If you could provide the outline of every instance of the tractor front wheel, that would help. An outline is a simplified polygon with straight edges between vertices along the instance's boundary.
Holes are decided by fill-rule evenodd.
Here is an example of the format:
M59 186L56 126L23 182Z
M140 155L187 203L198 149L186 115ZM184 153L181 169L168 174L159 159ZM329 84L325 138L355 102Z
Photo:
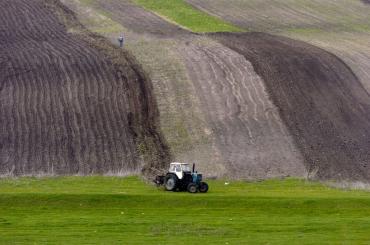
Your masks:
M206 193L207 192L209 188L207 183L203 182L201 182L199 187L199 191L202 193Z
M168 174L167 176L166 174L165 181L165 187L167 191L175 191L177 187L177 185L178 179L176 175L172 174Z
M192 193L196 193L197 191L197 185L193 183L190 183L187 188L188 192Z

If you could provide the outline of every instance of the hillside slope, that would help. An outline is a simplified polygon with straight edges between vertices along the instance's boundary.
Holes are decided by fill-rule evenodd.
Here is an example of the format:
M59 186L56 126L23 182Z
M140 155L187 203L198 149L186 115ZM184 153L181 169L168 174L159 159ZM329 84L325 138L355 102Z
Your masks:
M367 180L370 176L370 171L369 167L370 157L368 150L370 146L370 96L348 66L335 56L321 49L306 43L262 33L232 34L224 34L212 35L223 44L244 55L254 66L257 72L264 80L272 98L279 111L305 158L307 170L322 179L352 179Z
M210 14L224 19L240 27L247 28L252 31L281 35L295 39L304 41L322 48L335 54L348 64L355 73L368 92L370 92L370 8L368 1L356 0L297 0L251 0L247 1L233 0L185 0L195 7Z
M197 34L184 29L192 26L178 27L169 16L161 16L167 11L151 12L126 0L62 0L66 5L78 14L79 20L88 28L108 38L115 43L122 31L126 36L125 51L119 50L99 36L91 34L78 24L72 12L55 1L35 0L33 5L23 0L3 3L4 15L4 50L1 56L7 65L3 71L2 95L5 102L1 108L2 131L1 154L3 174L52 173L63 174L77 173L81 174L98 173L125 174L151 168L162 169L172 157L178 161L196 162L200 170L210 176L256 179L286 176L309 176L324 179L366 180L370 177L369 160L370 97L367 89L366 70L351 70L360 58L359 67L364 69L368 64L365 58L356 51L360 46L346 51L354 51L353 55L341 54L345 63L341 59L325 50L301 41L258 32L236 33ZM297 34L296 39L304 39L307 35L306 30L318 26L319 31L310 32L311 37L323 37L316 33L329 33L327 41L352 29L356 37L366 36L366 25L362 21L367 18L360 10L358 17L343 14L344 20L332 19L330 6L341 6L342 1L321 6L327 10L317 15L307 10L303 12L277 1L276 10L290 13L286 26L269 28L277 21L263 21L256 17L255 27L289 36ZM225 4L222 0L200 3L194 0L189 2L211 13L218 3ZM316 0L309 3L299 1L299 7L318 7ZM217 15L228 19L226 7ZM251 1L259 9L266 9L262 3ZM151 79L150 81L135 60L141 64ZM337 41L331 50L341 50ZM239 25L250 19L241 16ZM12 22L8 15L20 17ZM32 28L24 28L28 22Z
M150 73L154 83L154 93L158 97L162 128L176 159L187 161L197 161L202 169L208 173L220 176L227 175L239 178L263 178L292 175L303 176L308 172L309 176L327 179L367 180L369 176L368 165L370 158L367 152L369 131L369 111L370 99L361 75L360 80L342 60L326 51L308 44L291 39L258 33L197 35L174 27L166 28L172 20L134 5L130 1L97 0L88 5L81 5L78 0L63 0L70 6L76 10L89 26L95 27L91 20L91 10L102 14L120 26L127 36L127 46ZM223 1L207 2L188 1L198 7L214 13L208 9ZM297 19L285 17L303 27L309 24L307 18ZM306 15L309 20L316 19L312 26L318 25L324 17ZM234 23L238 14L233 15L230 11L229 15L218 15ZM346 16L357 25L365 15L356 16ZM137 14L146 27L134 28ZM328 19L328 29L335 29L336 20ZM240 10L241 21L249 19L242 14L244 10ZM264 26L264 22L257 18L255 24ZM118 32L107 32L107 36L117 36ZM88 7L90 16L80 11ZM177 125L178 119L182 122L182 126ZM247 26L241 26L247 29L254 29Z
M368 147L368 117L370 82L370 8L367 1L325 0L303 1L293 1L287 0L268 1L208 0L203 1L193 0L186 0L193 6L212 15L222 18L243 28L260 32L265 32L304 41L331 52L344 61L346 65L314 67L306 63L302 55L298 56L296 62L303 67L292 70L289 77L294 87L301 78L295 76L302 71L311 72L315 77L311 82L316 80L322 72L316 73L318 69L336 73L338 79L343 71L354 72L351 76L343 76L343 82L325 90L322 87L322 82L331 82L330 76L320 83L316 84L316 89L327 102L323 103L319 106L320 97L314 98L315 94L309 94L309 98L316 105L308 107L315 115L303 115L300 108L297 113L311 122L313 127L323 130L322 120L313 120L318 116L316 109L323 110L320 115L325 116L325 120L332 118L326 129L320 133L321 137L331 141L335 147L327 149L318 140L316 150L312 144L300 147L307 158L314 150L319 155L308 157L308 164L325 170L318 174L322 177L327 177L334 173L333 178L340 178L343 174L350 178L358 178L362 175L362 180L368 181L369 177L368 163L369 159L367 151ZM264 66L255 56L264 52L259 44L247 42L246 47L241 47L243 53L250 57L255 57L254 65L259 67ZM267 64L271 64L271 59L279 55L279 49L275 48L262 56L267 56ZM275 84L270 90L279 105L282 99L276 96ZM291 118L286 111L286 105L281 106L283 117ZM289 52L281 52L282 59L288 59ZM264 73L266 77L272 72L261 69L259 73ZM301 129L301 135L311 127L307 125ZM280 69L273 74L279 82ZM332 93L339 89L344 89L334 97ZM320 160L320 156L329 153L326 159ZM253 45L255 54L248 51ZM299 123L292 128L299 129ZM318 167L316 161L324 164ZM332 170L327 169L328 165L332 165ZM304 46L304 50L312 49ZM291 120L286 120L288 125ZM313 93L312 88L308 92ZM235 47L235 43L230 45ZM308 59L312 62L312 57Z
M72 14L56 1L28 0L0 1L0 60L1 64L0 81L0 174L5 175L99 174L124 174L140 171L144 164L143 157L149 165L152 161L161 162L163 157L167 157L165 145L162 143L160 134L156 130L156 122L158 115L155 101L151 93L151 85L135 61L126 54L109 45L102 39L87 32L83 35L75 35L67 32L66 28L55 16L60 14L74 24L73 28L77 30L82 27L75 23ZM151 153L139 151L151 149Z
M67 5L79 13L85 24L94 28L94 21L91 17L94 9L96 15L103 13L116 23L120 24L127 40L126 48L134 54L149 73L153 82L154 92L158 100L162 130L176 160L197 163L200 170L211 176L228 176L251 179L284 176L305 176L305 170L302 157L299 152L280 117L278 111L269 98L262 80L255 72L252 65L241 55L207 37L194 34L168 22L162 18L127 1L108 0L104 1L97 0L89 6L77 3L79 1L63 0ZM104 33L114 41L118 33ZM140 15L140 23L134 23L139 20L135 17ZM84 10L89 9L90 14L88 16Z

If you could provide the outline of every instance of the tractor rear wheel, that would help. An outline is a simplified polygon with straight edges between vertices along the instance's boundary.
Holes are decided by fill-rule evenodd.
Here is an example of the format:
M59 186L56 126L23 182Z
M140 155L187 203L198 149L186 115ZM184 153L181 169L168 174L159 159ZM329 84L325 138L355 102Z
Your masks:
M167 176L166 174L165 181L165 187L167 191L175 191L177 187L178 179L176 175L172 174L168 174Z
M201 182L199 186L199 191L202 193L206 193L207 192L209 188L207 183L203 182Z
M190 183L187 187L188 192L192 193L196 193L197 191L197 185L193 183Z

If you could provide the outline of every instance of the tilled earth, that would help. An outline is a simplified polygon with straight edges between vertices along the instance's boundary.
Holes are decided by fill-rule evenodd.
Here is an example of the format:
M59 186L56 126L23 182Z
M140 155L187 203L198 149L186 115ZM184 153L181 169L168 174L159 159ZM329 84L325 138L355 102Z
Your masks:
M136 64L123 53L119 54L114 64L103 49L99 50L101 43L93 49L94 39L88 36L84 38L69 33L49 7L54 7L65 16L73 15L55 1L48 1L46 5L42 0L6 0L0 2L0 60L1 64L0 83L0 175L69 174L89 174L98 173L123 174L140 171L143 165L138 145L145 149L146 142L139 140L152 137L157 146L157 156L164 150L160 142L160 135L154 130L157 114L149 83ZM107 49L114 49L113 46L107 45Z
M95 1L95 8L103 12L109 12L112 19L122 25L127 38L127 46L149 72L153 81L154 92L157 96L161 117L161 124L165 138L169 144L176 160L197 163L200 169L208 175L219 176L227 175L239 178L261 178L283 176L300 176L305 175L304 160L288 131L281 119L277 109L270 100L262 80L256 73L251 63L241 55L227 47L216 42L211 38L188 32L175 26L168 28L169 23L156 15L134 5L128 1L107 0L109 1ZM140 22L146 23L146 27L137 27L135 16L140 15ZM63 1L76 10L76 1ZM135 48L142 42L147 42L145 50Z
M212 15L217 16L230 22L240 27L253 31L280 35L307 42L333 53L346 62L356 74L366 89L370 92L370 19L370 7L367 0L355 0L351 1L341 0L336 1L326 0L297 1L295 0L267 0L263 1L259 0L242 1L236 0L185 0L195 7Z
M66 79L65 91L68 105L84 91L86 96L104 91L98 103L92 105L93 127L102 136L95 138L86 138L87 133L77 121L67 125L62 124L61 128L72 129L83 131L80 138L95 143L92 153L109 158L115 156L116 142L127 144L124 164L133 163L135 170L142 167L135 164L135 157L127 158L135 154L136 139L143 135L152 135L154 145L159 142L161 146L156 151L164 160L165 147L155 127L157 118L153 96L157 99L160 116L160 128L175 160L198 163L199 168L208 175L227 176L252 179L283 176L302 176L308 173L310 177L365 180L369 174L367 163L370 159L366 150L369 146L369 96L360 81L346 64L330 53L302 42L261 33L197 35L180 28L151 13L124 0L97 0L91 5L74 0L62 0L66 5L78 13L80 20L88 26L95 26L94 17L103 14L103 19L108 17L122 29L101 33L113 41L124 30L126 38L126 47L138 60L152 79L154 94L150 94L150 83L141 75L133 81L143 81L145 92L135 97L136 88L128 89L127 97L114 95L120 91L107 77L116 71L108 59L96 54L91 62L97 65L80 69L88 80L97 80L97 86L75 84ZM13 116L15 110L6 108L22 107L24 103L14 103L1 110L10 118L6 124L30 131L29 121L23 125L21 119L13 120L24 111ZM106 120L111 108L126 109L126 121L112 125L117 120ZM5 144L2 155L7 163L14 161L4 153L20 147L15 144ZM55 113L48 109L37 109L37 102L33 115L42 123L44 113ZM81 149L78 143L70 140L64 152L73 151L67 156L75 156L74 149ZM128 101L112 105L104 103L108 97ZM117 129L132 137L122 138L114 137ZM70 41L71 36L63 29L63 35L58 40ZM41 130L33 137L40 140L47 135ZM32 96L28 93L25 98L39 98L43 102L48 100L40 95ZM80 45L87 50L81 53L95 54L93 49ZM66 158L70 165L75 167L74 158ZM45 11L41 15L53 19L49 12ZM102 167L116 160L105 160ZM71 69L71 74L76 77L81 76ZM41 167L50 164L43 160ZM131 133L135 128L139 128L138 133ZM66 48L69 55L76 54ZM54 46L54 40L46 43ZM4 92L10 96L15 92ZM3 133L9 127L3 126ZM29 162L38 160L32 157ZM26 3L18 0L14 3ZM18 143L22 148L26 144ZM12 96L8 101L15 101Z
M280 114L289 129L305 158L308 170L321 178L352 179L351 178L366 180L369 176L370 172L368 164L370 160L370 155L368 151L370 144L370 97L358 79L347 65L335 56L321 49L306 43L262 33L249 33L245 34L217 34L212 36L225 45L245 56L247 60L251 61L256 71L264 80L269 93L275 104L279 108Z
M183 30L175 31L175 27L165 28L170 24L159 17L136 6L127 8L128 1L99 1L99 8L112 14L112 18L129 31L133 39L144 38L154 43L167 42L171 54L164 52L159 54L182 62L187 81L184 86L194 100L190 109L194 110L193 117L201 118L203 130L190 122L185 120L187 132L193 137L204 132L209 134L205 143L211 145L212 152L207 163L201 161L201 165L205 170L207 165L216 166L224 166L224 172L219 171L216 175L226 174L244 178L261 178L291 175L301 176L307 173L311 177L365 180L368 176L367 164L369 160L368 148L369 104L369 96L360 81L347 65L333 55L324 50L302 42L260 33L239 34L220 34L203 37L191 33L185 34ZM154 83L155 91L174 91L178 90L176 78L167 79L165 69L152 69L152 76L162 85L159 89ZM139 13L148 30L157 30L142 32L145 28L130 28L134 19L127 16ZM201 158L192 151L185 149L180 153L175 152L175 157L186 160ZM296 15L289 19L305 26L312 23L312 15L302 18ZM151 60L142 59L147 67L151 67L158 57L152 57ZM187 108L183 106L170 104L186 114ZM164 133L169 138L174 137L174 143L177 139L174 132ZM160 107L160 112L171 118L166 112L168 107ZM170 93L159 93L164 99L171 97ZM316 25L324 20L324 16L317 16ZM205 2L206 11L213 12L208 8L214 5ZM189 1L202 9L201 2ZM169 100L175 104L179 101Z
M276 34L285 36L310 43L334 54L344 61L350 68L338 70L329 66L323 66L328 67L340 75L340 71L354 72L352 78L343 77L348 85L356 87L355 91L362 91L362 96L346 100L357 105L348 104L346 113L352 115L343 122L343 117L331 118L332 112L327 116L335 124L340 124L347 127L333 131L330 125L325 131L333 136L322 133L332 140L332 153L327 156L327 160L320 160L327 163L341 156L332 162L333 168L326 174L331 176L335 171L338 176L345 175L349 178L363 174L368 177L367 165L369 161L366 151L368 147L367 133L367 98L370 91L370 50L369 46L370 38L370 8L365 4L369 1L347 1L343 0L333 1L318 0L310 1L293 1L289 0L265 1L254 0L244 1L206 0L202 1L194 0L186 0L192 5L210 14L224 19L241 27L251 30ZM320 106L329 108L336 103L343 112L342 100L338 93L334 98L331 93L321 95L327 99L331 98L332 102ZM244 48L240 47L244 54L252 46L260 47L256 43ZM327 154L331 150L318 147L322 154ZM313 68L310 64L303 63L302 69ZM342 94L352 97L343 86ZM359 114L357 109L351 110L357 107L366 109ZM313 154L308 163L314 165ZM319 120L314 126L321 127ZM320 175L325 176L326 166L324 170ZM358 121L364 124L358 127ZM275 57L275 53L271 53L271 57ZM353 76L359 78L354 81ZM360 80L361 86L356 82ZM275 90L270 90L273 95ZM345 165L348 170L343 170ZM305 50L313 50L306 47ZM341 67L338 63L335 67ZM362 98L358 104L358 98ZM292 79L293 83L298 80Z
M256 178L272 177L289 175L298 176L304 172L301 157L280 117L277 109L270 100L263 81L255 71L251 63L243 56L218 43L212 43L207 45L197 44L190 44L181 48L181 54L185 61L188 73L200 102L201 108L212 131L217 149L221 152L222 160L234 177L241 178L245 177Z

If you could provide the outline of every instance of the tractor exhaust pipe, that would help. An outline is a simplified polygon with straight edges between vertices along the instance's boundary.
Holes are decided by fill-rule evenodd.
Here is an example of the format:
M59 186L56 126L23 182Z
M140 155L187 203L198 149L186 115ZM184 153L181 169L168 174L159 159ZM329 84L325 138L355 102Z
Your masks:
M193 163L192 173L193 172L194 174L195 170L195 163Z

